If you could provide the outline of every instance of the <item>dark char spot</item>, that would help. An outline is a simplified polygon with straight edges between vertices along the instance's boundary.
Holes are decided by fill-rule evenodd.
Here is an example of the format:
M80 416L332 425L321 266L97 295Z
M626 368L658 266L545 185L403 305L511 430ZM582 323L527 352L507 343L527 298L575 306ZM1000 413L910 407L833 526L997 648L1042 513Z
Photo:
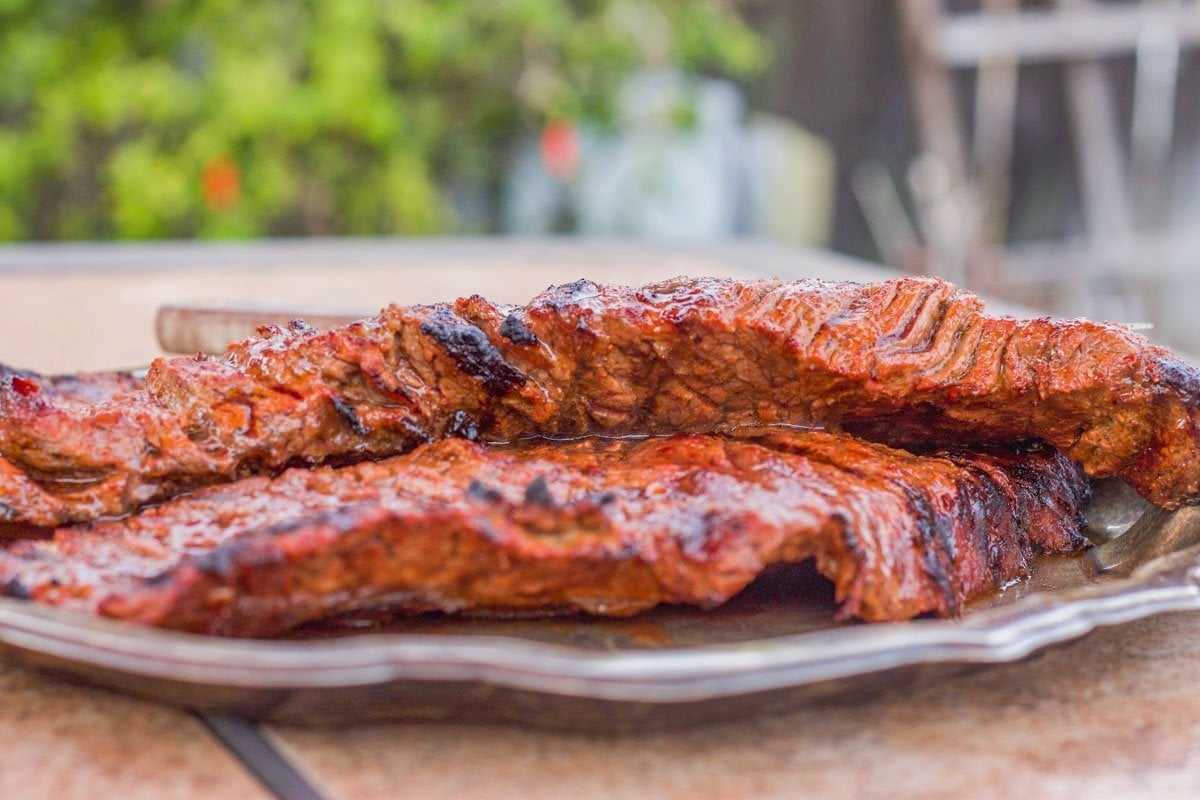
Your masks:
M342 398L336 395L331 398L333 406L339 415L356 434L360 436L367 436L370 432L370 428L364 424L358 415L354 405Z
M508 315L499 327L499 334L515 344L524 346L538 344L538 338L521 320L516 313Z
M4 594L10 597L26 600L32 599L32 593L30 588L18 578L13 578L4 583Z
M614 560L624 560L635 557L641 550L642 546L639 542L633 541L629 541L624 543L613 555Z
M524 498L527 504L543 506L544 507L553 507L557 504L550 490L548 482L544 475L540 475L533 480L527 487L525 491Z
M854 554L858 554L860 546L860 541L857 532L848 519L839 515L842 522L843 534L843 539L846 546L849 551Z
M549 287L546 292L538 297L537 302L538 306L554 309L564 309L576 305L582 300L596 297L599 293L599 287L594 283L586 279L580 279L571 283Z
M302 334L310 334L318 332L316 328L306 321L300 318L294 318L289 321L288 326L289 330L295 333Z
M584 278L580 278L575 281L558 287L558 292L568 298L579 298L590 297L598 294L598 286L592 281Z
M489 504L497 503L504 497L499 491L477 480L472 480L468 486L465 493L467 499L472 501Z
M276 565L286 561L287 557L280 549L265 549L252 550L248 547L235 544L231 546L219 547L195 559L194 564L201 572L223 580L231 580L248 570ZM276 533L270 529L268 533Z
M195 558L193 564L202 573L222 578L229 577L233 571L238 548L230 546L219 546ZM172 573L168 572L162 574L169 575Z
M468 414L460 409L453 414L445 432L446 438L459 438L477 442L479 435L479 424Z
M440 346L461 371L479 380L490 394L504 394L525 384L526 376L519 370L509 364L481 330L444 308L438 308L428 319L421 323L420 330Z

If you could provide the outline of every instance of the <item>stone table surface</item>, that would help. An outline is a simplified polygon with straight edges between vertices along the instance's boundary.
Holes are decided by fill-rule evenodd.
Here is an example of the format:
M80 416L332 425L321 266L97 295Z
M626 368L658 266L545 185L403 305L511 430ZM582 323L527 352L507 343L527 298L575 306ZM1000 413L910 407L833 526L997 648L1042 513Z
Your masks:
M379 725L333 730L272 727L269 738L328 797L505 798L695 797L973 798L986 797L1195 798L1200 791L1200 615L1176 614L1110 629L1024 661L895 692L864 702L672 732L622 737L599 737L466 725ZM759 244L699 248L529 241L312 241L262 244L14 247L0 250L0 362L45 371L142 366L157 354L150 322L159 303L226 301L371 310L391 301L420 302L477 292L501 301L519 302L551 283L581 277L639 284L679 274L815 276L863 281L887 276L883 270L823 253ZM269 793L195 718L185 713L0 665L0 798L269 797Z

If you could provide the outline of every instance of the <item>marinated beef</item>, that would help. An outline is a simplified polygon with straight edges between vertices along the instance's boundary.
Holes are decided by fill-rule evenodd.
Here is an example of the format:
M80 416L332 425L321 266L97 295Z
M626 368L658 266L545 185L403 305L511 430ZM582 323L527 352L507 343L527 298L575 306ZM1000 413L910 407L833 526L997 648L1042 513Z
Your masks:
M262 339L234 344L223 358L165 358L154 363L143 386L91 405L64 402L32 380L0 377L0 517L43 525L80 522L127 512L196 488L254 474L276 474L288 465L338 463L385 457L449 436L506 442L524 437L723 431L743 425L784 424L827 426L905 446L933 443L1047 441L1096 476L1121 475L1151 501L1168 508L1200 498L1200 371L1121 326L1084 321L1018 320L986 316L981 300L937 279L910 277L875 284L681 279L637 289L581 281L548 290L524 307L498 306L477 296L433 306L389 307L377 317L323 333L301 323L264 329Z
M817 568L834 582L841 616L893 621L921 614L955 615L966 600L1028 573L1033 549L1059 554L1080 548L1079 516L1089 485L1077 466L1051 448L921 456L827 432L743 431L738 438L694 434L639 440L594 439L488 448L459 438L425 446L406 456L340 468L292 469L273 479L258 477L210 488L121 520L57 532L51 541L19 541L0 553L0 588L9 595L156 626L234 636L270 636L309 620L361 609L476 611L572 611L624 616L665 602L712 606L727 600L772 564L815 558Z

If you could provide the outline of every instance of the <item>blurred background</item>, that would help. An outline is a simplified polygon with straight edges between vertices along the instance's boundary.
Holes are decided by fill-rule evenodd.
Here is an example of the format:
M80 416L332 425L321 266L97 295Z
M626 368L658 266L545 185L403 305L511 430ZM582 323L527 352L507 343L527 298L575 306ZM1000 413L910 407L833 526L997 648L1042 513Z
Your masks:
M1157 340L1194 350L1200 340L1200 23L1199 0L349 0L0 0L0 241L301 237L305 236L564 235L702 243L746 237L827 248L910 271L943 275L975 290L1064 314L1155 324Z

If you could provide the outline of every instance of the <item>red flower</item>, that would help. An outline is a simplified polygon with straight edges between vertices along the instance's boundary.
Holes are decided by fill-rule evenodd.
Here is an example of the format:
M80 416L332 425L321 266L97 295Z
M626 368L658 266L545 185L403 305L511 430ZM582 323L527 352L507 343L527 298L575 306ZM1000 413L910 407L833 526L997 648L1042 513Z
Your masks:
M202 172L201 181L203 198L210 210L221 211L232 207L237 201L240 195L240 175L237 165L227 157L221 157L209 163Z
M578 166L580 158L580 146L578 129L572 122L564 120L555 120L546 124L542 131L540 139L540 147L543 164L549 173L560 180L565 179L574 173Z

